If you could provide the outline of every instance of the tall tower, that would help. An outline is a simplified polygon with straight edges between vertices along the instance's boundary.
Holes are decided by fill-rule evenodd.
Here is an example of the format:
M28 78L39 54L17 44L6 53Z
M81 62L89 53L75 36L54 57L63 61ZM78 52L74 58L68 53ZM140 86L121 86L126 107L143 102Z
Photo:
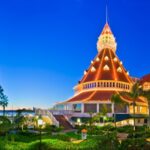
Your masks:
M74 96L65 101L59 104L66 106L65 107L66 110L72 110L75 112L79 112L84 115L84 113L93 112L101 112L102 110L103 104L107 105L107 107L109 111L109 113L114 113L112 112L116 109L114 103L111 102L111 97L113 94L117 94L123 91L129 92L131 89L133 85L133 81L128 72L124 67L122 61L121 62L116 54L117 46L116 40L106 18L106 23L99 37L98 36L97 47L98 52L96 56L91 62L88 68L84 70L83 76L79 82L74 88L75 92ZM121 95L122 99L128 103L132 103L132 99L129 97L125 95ZM145 100L140 99L136 99L136 104L139 103L139 106L144 105L145 105ZM125 105L124 109L119 107L120 108L116 108L122 113L128 113L129 108L128 110L126 106Z
M117 42L116 44L115 38L107 22L106 23L98 39L97 46L98 53L96 57L92 60L90 65L88 69L84 71L84 74L78 85L76 86L75 87L76 94L86 91L130 91L132 84L132 80L129 75L129 74L124 67L122 62L119 59L116 54Z

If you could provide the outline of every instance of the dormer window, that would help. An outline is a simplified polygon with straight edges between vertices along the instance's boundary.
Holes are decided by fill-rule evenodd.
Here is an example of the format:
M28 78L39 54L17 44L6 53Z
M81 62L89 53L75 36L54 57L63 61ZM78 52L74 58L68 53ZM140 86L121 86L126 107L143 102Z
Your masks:
M100 61L99 57L97 57L96 60L97 62Z
M105 56L104 60L107 61L109 60L109 57L107 56Z
M115 63L116 61L117 63L117 58L116 57L113 59Z
M121 67L119 67L116 69L118 70L116 71L121 73L122 71Z
M95 72L96 70L94 66L92 66L91 71L91 72Z
M105 65L103 69L106 71L109 71L110 69L108 65Z
M88 74L87 73L86 69L84 72L84 75Z

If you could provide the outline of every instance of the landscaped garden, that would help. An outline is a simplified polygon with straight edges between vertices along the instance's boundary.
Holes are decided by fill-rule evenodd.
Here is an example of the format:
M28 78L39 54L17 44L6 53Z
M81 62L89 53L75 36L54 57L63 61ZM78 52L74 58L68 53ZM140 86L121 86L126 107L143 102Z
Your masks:
M148 142L148 138L150 138L150 130L145 126L140 127L136 127L136 131L133 130L133 126L129 126L119 127L115 128L114 126L108 125L103 126L103 127L91 125L91 126L85 124L80 126L77 126L77 130L76 131L68 132L63 132L61 128L56 128L58 127L48 125L44 128L41 129L41 133L40 135L39 128L32 130L27 129L25 126L23 130L22 130L21 126L16 125L12 124L8 121L6 117L5 117L4 121L0 125L0 150L39 150L39 148L42 150L70 150L68 149L75 150L129 150L146 150L150 149L150 142ZM86 140L81 140L81 133L82 129L86 129L87 131L87 135L88 135ZM123 135L124 133L128 134L126 139L122 139L119 136ZM40 144L40 138L42 139Z
M3 116L0 116L0 150L150 150L150 128L149 124L141 126L136 126L135 122L135 118L133 114L133 126L129 125L123 126L117 126L116 119L116 114L112 117L107 117L107 111L105 107L102 112L95 115L91 112L89 112L90 116L89 118L80 118L81 124L77 124L71 131L67 131L62 128L64 127L57 127L51 124L48 118L42 116L30 115L26 115L22 114L22 110L18 110L16 115L12 117L6 117L5 112L5 107L7 104L7 99L4 99L1 104L3 104ZM118 95L114 95L112 99L116 103L120 103L120 98ZM88 136L85 138L82 137L83 132ZM73 118L72 121L78 122L77 118ZM99 126L102 121L103 126ZM41 120L44 123L40 124ZM122 102L121 105L125 105ZM135 107L135 105L132 106ZM147 119L150 120L150 118Z

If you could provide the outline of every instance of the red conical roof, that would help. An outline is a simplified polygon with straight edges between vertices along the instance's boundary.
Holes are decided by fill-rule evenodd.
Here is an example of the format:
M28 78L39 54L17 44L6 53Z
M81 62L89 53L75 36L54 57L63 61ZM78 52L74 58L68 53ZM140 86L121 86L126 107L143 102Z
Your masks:
M120 81L125 82L132 83L132 80L128 74L128 73L123 66L121 61L120 61L115 53L110 49L103 49L96 57L91 64L89 68L86 73L81 80L80 83L83 83L92 81L105 80L109 80ZM95 69L92 71L93 67Z
M79 83L75 88L75 95L71 98L66 101L69 102L84 102L103 101L110 101L112 95L119 92L120 91L130 91L133 82L128 73L119 59L115 53L117 44L116 43L115 38L108 24L109 23L106 23L98 40L97 45L98 53L94 60L92 61L91 62L90 67L85 71L83 76ZM128 98L124 99L129 102L132 101Z

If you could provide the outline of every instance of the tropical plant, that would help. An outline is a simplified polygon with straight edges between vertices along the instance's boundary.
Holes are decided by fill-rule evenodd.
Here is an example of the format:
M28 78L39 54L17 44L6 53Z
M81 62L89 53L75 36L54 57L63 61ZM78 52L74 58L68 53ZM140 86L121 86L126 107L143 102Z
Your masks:
M135 132L135 126L136 128L135 121L135 112L136 102L139 97L140 93L140 89L139 82L136 82L132 87L131 91L129 92L122 92L121 95L125 95L132 99L132 103L129 104L133 106L133 129Z
M114 108L116 104L117 105L118 105L122 107L126 104L125 103L121 98L119 94L116 94L112 95L111 100L113 104L114 102ZM115 129L117 127L116 122L116 113L117 113L115 109L114 110L114 117Z
M105 119L106 121L108 111L107 108L106 104L103 104L102 111L101 113L103 117L103 122L105 125Z
M15 121L15 123L19 129L20 127L23 132L24 127L27 123L27 118L23 116L16 116Z
M133 101L132 106L133 104L133 121L134 119L133 124L133 128L134 126L133 130L135 131L135 125L136 127L135 122L135 111L136 101L139 96L140 91L139 87L139 83L137 81L133 86L131 92L129 94Z

